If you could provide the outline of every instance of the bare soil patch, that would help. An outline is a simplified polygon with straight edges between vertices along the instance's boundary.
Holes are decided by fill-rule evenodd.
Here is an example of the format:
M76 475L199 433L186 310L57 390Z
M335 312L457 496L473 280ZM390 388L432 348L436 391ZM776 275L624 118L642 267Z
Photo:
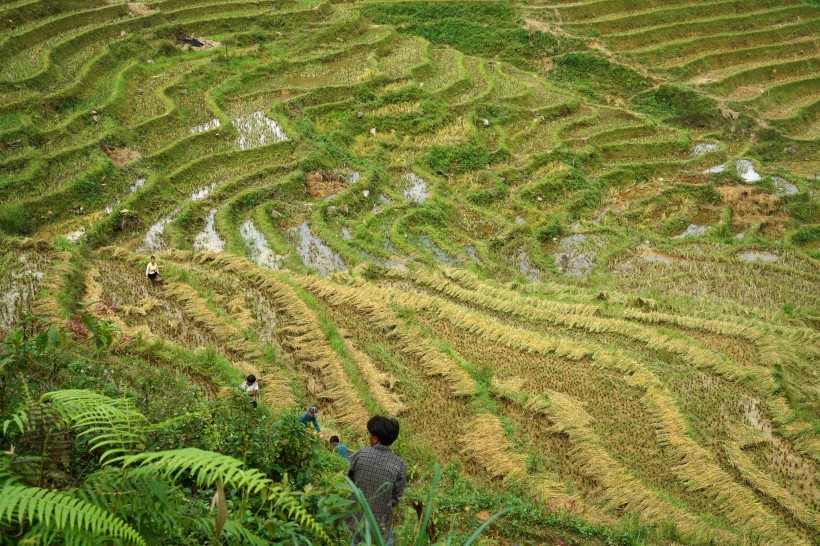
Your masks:
M142 157L139 151L129 148L116 148L106 147L104 150L113 163L118 166L123 166L138 161Z
M139 3L133 3L129 2L127 5L128 10L130 14L137 17L150 15L156 11L149 6L145 4Z
M748 100L757 97L760 93L761 89L757 87L751 87L745 86L743 87L739 87L730 93L727 97L730 100Z
M346 188L349 184L339 174L316 171L307 173L304 178L307 193L314 198L323 198L338 194Z

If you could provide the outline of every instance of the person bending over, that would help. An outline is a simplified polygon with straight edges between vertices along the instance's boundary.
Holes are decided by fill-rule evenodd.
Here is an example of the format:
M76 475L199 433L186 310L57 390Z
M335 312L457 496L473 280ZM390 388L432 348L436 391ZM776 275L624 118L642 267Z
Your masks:
M318 407L312 406L304 413L297 420L306 427L308 427L309 423L312 423L317 433L321 432L320 428L318 424L316 416L319 412Z
M251 374L247 376L246 381L241 384L242 391L248 395L251 404L253 408L257 408L257 398L259 387L255 375Z
M345 444L340 443L339 437L335 435L332 435L329 440L330 445L333 452L336 453L346 460L350 464L350 457L348 449Z

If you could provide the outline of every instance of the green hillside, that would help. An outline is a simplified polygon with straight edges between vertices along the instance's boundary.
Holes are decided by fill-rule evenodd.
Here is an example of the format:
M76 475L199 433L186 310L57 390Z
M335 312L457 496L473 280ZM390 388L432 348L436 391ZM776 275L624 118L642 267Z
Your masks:
M54 325L74 334L70 352L89 364L90 379L83 379L61 358L2 367L2 420L49 390L83 387L129 397L150 421L186 414L149 401L165 377L194 400L219 407L248 372L261 378L266 419L291 406L321 405L323 426L359 449L368 415L395 415L403 425L398 450L414 469L408 497L425 500L435 461L451 480L435 507L443 541L453 516L463 537L505 505L511 509L484 532L484 544L818 544L820 492L820 205L819 6L815 0L649 0L477 1L168 0L146 3L105 0L9 0L0 6L0 334L11 340L26 312L45 319L32 332ZM79 317L108 320L115 330L110 348L84 347ZM167 449L209 447L187 431L150 445ZM165 285L152 286L143 273L150 254L157 255ZM22 531L0 517L4 542ZM407 501L400 513L411 528L417 514ZM238 457L225 443L209 448ZM101 380L114 369L116 389Z

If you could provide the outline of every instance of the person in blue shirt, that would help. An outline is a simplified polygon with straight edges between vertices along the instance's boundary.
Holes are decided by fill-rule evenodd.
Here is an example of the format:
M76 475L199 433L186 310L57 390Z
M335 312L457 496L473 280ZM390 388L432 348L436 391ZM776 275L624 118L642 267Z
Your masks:
M348 449L344 444L340 443L339 437L335 435L332 435L329 441L332 450L343 458L349 463L350 461L350 457Z
M319 411L317 407L313 406L308 409L308 411L302 414L297 420L307 428L309 423L312 423L317 433L321 432L320 428L318 424L316 416Z

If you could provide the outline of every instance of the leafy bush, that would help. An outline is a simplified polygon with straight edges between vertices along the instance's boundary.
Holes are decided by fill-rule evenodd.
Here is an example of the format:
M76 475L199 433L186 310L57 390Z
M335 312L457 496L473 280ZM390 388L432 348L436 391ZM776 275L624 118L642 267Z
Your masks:
M433 145L427 154L426 161L433 171L443 174L459 174L484 168L490 163L490 156L486 147L469 143L464 143L448 146Z
M536 31L530 32L521 28L517 13L511 3L497 2L403 2L391 4L369 4L361 9L362 15L377 23L398 25L400 31L420 36L433 43L449 45L467 54L489 56L499 56L512 59L523 57L533 59L584 47L581 41Z
M674 85L664 85L656 89L640 94L633 98L632 103L639 110L665 118L667 121L691 128L714 128L720 126L722 118L714 101L690 89Z
M559 237L564 234L564 229L559 218L554 216L550 216L545 223L536 230L536 236L539 241L543 243L549 243L555 238Z
M800 245L804 245L820 241L820 226L803 226L794 232L791 236L791 241L796 244Z
M553 80L573 85L592 95L610 94L619 97L628 97L645 89L651 85L650 80L637 72L625 66L614 63L598 54L590 52L573 52L555 58L555 68L549 72L548 77Z

